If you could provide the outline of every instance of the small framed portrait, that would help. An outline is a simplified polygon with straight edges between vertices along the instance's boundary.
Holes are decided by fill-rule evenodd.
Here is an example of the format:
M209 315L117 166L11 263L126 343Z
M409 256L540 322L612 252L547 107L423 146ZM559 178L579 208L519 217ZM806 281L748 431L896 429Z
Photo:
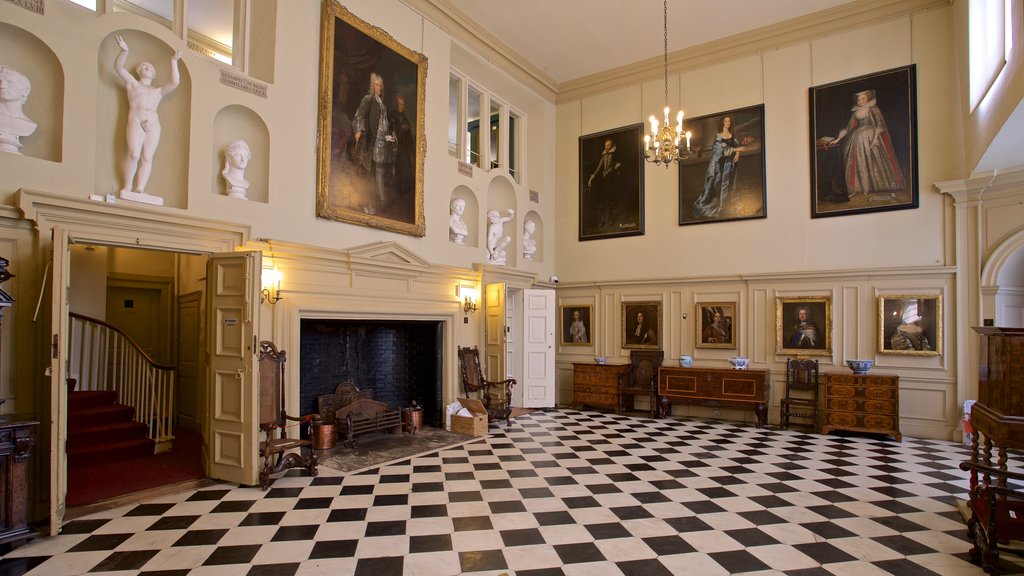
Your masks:
M565 305L560 307L561 331L561 344L567 346L579 346L592 344L592 334L591 329L592 325L593 309L591 305Z
M644 234L644 196L643 123L583 136L579 140L579 241L621 237Z
M764 105L749 107L687 120L686 129L691 131L690 147L694 154L679 164L679 225L700 224L767 217L766 206L764 132Z
M737 302L703 302L696 305L696 348L705 348L736 349L735 333L737 316Z
M776 353L781 354L830 356L832 352L832 302L830 297L776 297Z
M879 297L878 307L879 315L879 340L878 353L885 354L927 356L940 356L942 349L942 295L885 295Z
M811 217L817 218L883 211L917 208L919 204L916 99L916 66L911 65L809 88L811 172Z
M661 302L656 301L622 302L622 324L623 328L622 341L622 348L631 349L661 349Z

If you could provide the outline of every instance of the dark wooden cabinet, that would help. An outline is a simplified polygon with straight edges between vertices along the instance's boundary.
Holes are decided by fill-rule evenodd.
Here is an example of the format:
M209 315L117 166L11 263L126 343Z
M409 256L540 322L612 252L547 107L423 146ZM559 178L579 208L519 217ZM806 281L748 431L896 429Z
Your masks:
M994 446L998 451L999 466L1005 469L1006 449L1024 449L1024 329L989 327L974 327L975 331L980 334L979 383L978 398L971 410L971 423L974 429L984 437L989 453ZM974 447L976 453L978 447L976 434Z
M28 540L37 534L28 527L28 461L35 443L35 430L38 422L29 420L7 421L0 417L0 499L0 545Z
M960 468L970 473L968 500L971 516L968 520L968 536L975 543L969 553L972 560L993 576L1000 574L1000 551L1004 543L1024 541L1024 492L1019 487L1024 480L1017 451L1024 448L1024 328L973 327L980 336L979 379L978 398L971 409L970 420L975 432L972 439L970 460L962 463ZM1012 466L1008 465L1012 454L1017 462Z
M663 366L658 370L658 392L661 404L660 414L664 417L671 414L671 405L674 401L689 404L737 407L754 409L757 419L757 427L764 427L767 419L768 372L763 370L743 370L689 367L691 368Z
M628 381L630 364L614 364L574 363L573 400L573 407L586 406L611 410L617 412L619 408L619 388Z
M897 441L901 441L902 437L899 428L899 377L894 375L823 373L821 378L825 391L825 420L821 430L822 435L837 430L874 433L892 436Z

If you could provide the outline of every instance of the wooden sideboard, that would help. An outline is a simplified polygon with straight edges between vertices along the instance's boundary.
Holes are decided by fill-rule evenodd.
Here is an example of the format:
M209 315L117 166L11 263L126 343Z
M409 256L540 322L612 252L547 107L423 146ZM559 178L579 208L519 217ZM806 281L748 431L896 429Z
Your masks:
M35 428L39 422L28 420L10 421L0 418L0 498L4 498L0 509L0 545L28 540L35 537L36 533L28 527L28 460L35 443Z
M670 416L672 402L710 406L726 406L754 409L757 419L757 427L764 428L767 418L768 372L763 370L744 370L709 368L661 366L658 371L658 391L661 405L660 416L665 417Z
M619 388L628 381L631 366L627 364L574 363L573 402L573 407L587 406L595 408L602 408L618 412L619 408Z
M821 430L822 435L837 430L882 434L892 436L897 441L902 441L902 436L899 429L899 377L895 375L839 373L821 373L821 380L825 390L825 420Z

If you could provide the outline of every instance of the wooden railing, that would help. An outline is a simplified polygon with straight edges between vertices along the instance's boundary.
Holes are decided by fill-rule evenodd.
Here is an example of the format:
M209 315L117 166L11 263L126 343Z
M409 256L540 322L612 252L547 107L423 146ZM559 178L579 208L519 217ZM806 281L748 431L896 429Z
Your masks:
M149 438L155 441L157 454L172 448L176 367L157 363L129 337L117 328L103 321L71 312L70 317L70 359L69 374L77 380L76 390L115 390L118 394L118 402L134 408L134 419L147 426Z

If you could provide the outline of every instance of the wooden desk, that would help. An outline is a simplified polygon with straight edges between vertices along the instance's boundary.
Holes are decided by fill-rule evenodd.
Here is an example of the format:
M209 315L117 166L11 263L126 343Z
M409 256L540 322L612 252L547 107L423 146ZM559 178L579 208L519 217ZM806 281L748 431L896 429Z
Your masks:
M660 417L671 416L671 405L673 401L689 404L712 406L726 406L754 409L757 419L757 427L764 428L767 418L768 372L763 370L744 370L690 367L690 368L663 366L658 370L658 392L661 404Z
M892 436L897 441L901 441L902 437L899 428L899 377L895 375L839 373L821 373L821 380L825 390L825 420L820 433L825 434L835 430L841 430L882 434Z
M621 385L627 382L630 368L630 364L608 364L602 365L594 363L574 363L573 400L573 407L587 406L607 409L618 413L619 407L619 389Z

